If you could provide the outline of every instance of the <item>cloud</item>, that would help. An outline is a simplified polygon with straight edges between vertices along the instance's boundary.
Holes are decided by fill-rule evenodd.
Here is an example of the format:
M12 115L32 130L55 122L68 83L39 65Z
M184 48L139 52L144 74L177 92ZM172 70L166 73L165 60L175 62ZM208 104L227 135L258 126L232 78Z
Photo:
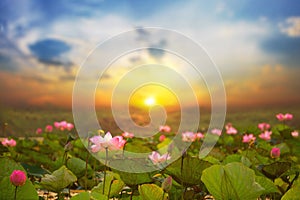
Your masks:
M45 39L43 40L37 41L36 43L29 45L29 49L30 49L34 56L36 56L39 61L43 63L52 65L56 66L60 66L65 65L63 66L68 67L72 64L68 61L64 58L63 59L62 55L67 52L71 49L69 45L62 41L55 39Z
M290 37L300 37L300 16L298 17L290 17L286 19L284 23L280 23L279 25L280 31Z
M300 52L300 38L284 36L280 34L276 35L273 35L275 36L268 38L261 42L261 46L263 50L272 55L274 61L278 63L285 64L285 66L289 67L300 67L300 56L299 58Z

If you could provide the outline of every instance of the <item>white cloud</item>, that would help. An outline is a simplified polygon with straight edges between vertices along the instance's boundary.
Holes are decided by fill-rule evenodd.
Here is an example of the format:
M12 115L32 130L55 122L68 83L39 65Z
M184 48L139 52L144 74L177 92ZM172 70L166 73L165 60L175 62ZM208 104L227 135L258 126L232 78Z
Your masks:
M285 22L279 24L280 31L290 37L300 37L300 17L290 17L286 19Z
M233 12L225 5L207 5L211 8L215 9L220 14L210 13L208 7L195 2L178 3L171 6L167 9L162 10L147 18L139 19L135 19L115 14L101 15L94 14L87 17L78 16L59 18L61 19L52 22L49 26L35 27L27 31L24 36L14 41L24 54L30 55L29 45L39 40L47 38L53 38L62 40L72 46L71 52L65 53L69 60L79 66L87 55L96 45L114 35L131 29L137 26L159 27L172 29L187 35L200 44L205 48L222 71L231 73L233 71L238 72L239 69L245 66L249 66L264 62L268 57L260 48L260 40L270 35L269 20L260 20L252 22L246 21L227 19L222 16L221 12ZM180 41L172 41L172 38L166 38L168 43L173 43L184 46ZM34 20L29 18L26 17L27 20Z
M220 14L211 13L207 7L213 7L201 4L193 1L188 3L173 5L169 9L155 15L153 17L140 22L141 25L163 27L178 31L190 37L204 47L222 71L231 72L237 72L244 67L264 63L271 58L261 49L260 45L261 41L268 37L272 34L271 30L272 30L270 21L259 19L255 21L250 21L228 18L227 18ZM231 12L228 7L220 5L219 9L223 10L224 8L227 12ZM169 41L180 45L179 41Z

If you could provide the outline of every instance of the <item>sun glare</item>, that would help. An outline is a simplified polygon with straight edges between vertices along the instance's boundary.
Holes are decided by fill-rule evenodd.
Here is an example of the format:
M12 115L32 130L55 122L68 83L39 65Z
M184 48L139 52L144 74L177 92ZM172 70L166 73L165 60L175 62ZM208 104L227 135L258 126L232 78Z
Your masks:
M147 97L149 98L146 98L144 102L145 104L145 105L149 106L153 106L156 102L155 98L151 97Z

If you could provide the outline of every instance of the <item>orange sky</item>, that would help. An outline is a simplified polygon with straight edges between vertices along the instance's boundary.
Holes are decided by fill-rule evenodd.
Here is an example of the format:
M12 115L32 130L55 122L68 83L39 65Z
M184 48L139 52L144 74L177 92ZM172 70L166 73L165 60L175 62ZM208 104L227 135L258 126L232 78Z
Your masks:
M300 6L289 1L282 2L250 0L235 2L208 1L204 3L199 1L168 1L146 2L134 4L130 1L115 2L111 1L102 1L98 3L83 1L80 7L77 3L66 1L57 2L47 1L22 1L16 6L7 0L3 0L0 9L0 88L1 94L0 103L5 107L39 107L52 106L72 108L73 86L81 65L89 59L92 65L97 66L102 62L101 58L112 58L100 80L98 70L91 71L79 79L89 87L99 80L99 84L95 91L95 106L110 106L113 98L115 104L132 104L139 107L148 107L144 103L145 99L152 97L163 106L193 106L196 97L199 104L205 106L210 104L210 92L220 90L220 85L211 84L212 88L206 87L205 81L215 82L209 76L203 77L197 74L186 58L172 48L175 47L188 55L192 54L201 58L201 53L206 52L217 67L223 79L228 107L267 106L299 106L300 98L300 83L299 79L300 69ZM144 48L119 53L116 57L109 57L110 53L133 44L138 44ZM159 65L168 67L160 72L155 70L133 71L141 65ZM178 40L175 33L189 39L202 48L200 52L191 50L191 46L182 40ZM143 27L157 27L168 30L174 30L172 34L156 34ZM167 82L172 86L148 83L132 85L151 78ZM118 40L117 35L131 30L132 34L130 39ZM114 36L116 42L110 46L100 46ZM93 58L88 58L93 50L99 52ZM82 89L82 98L87 92ZM210 68L203 64L202 69ZM114 93L117 85L119 90ZM179 75L185 78L180 80Z
M227 105L232 107L247 106L257 106L274 105L279 107L289 105L298 105L300 101L300 94L298 88L300 88L300 84L298 80L298 74L300 74L300 70L296 68L289 69L279 66L274 66L267 65L250 69L246 72L239 75L228 75L224 80L227 98ZM2 92L1 100L4 106L33 106L45 106L50 105L71 108L72 98L73 80L58 81L60 80L45 81L37 80L33 78L27 78L21 74L17 74L6 72L0 72L0 88ZM178 105L178 100L175 94L159 85L151 85L151 84L139 88L129 97L125 97L119 102L134 104L143 108L145 99L149 97L154 97L157 103L164 106L174 106ZM111 90L97 90L95 98L96 106L107 106L111 104ZM194 90L201 105L207 105L209 102L209 94L204 85L198 87L196 85ZM187 105L188 99L180 100Z

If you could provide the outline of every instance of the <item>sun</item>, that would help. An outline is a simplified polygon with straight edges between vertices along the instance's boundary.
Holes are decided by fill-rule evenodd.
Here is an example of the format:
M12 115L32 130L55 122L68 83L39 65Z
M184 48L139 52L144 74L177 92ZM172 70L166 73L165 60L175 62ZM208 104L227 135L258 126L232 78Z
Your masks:
M144 105L151 106L155 105L156 101L154 97L150 97L146 98L144 102L146 104Z

